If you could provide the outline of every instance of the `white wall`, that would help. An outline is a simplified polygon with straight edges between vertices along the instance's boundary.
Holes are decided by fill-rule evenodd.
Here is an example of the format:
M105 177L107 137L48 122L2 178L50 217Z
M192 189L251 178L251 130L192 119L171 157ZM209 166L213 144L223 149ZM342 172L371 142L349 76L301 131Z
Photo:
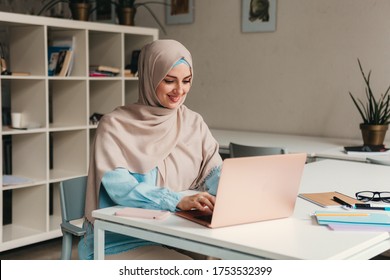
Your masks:
M194 85L186 102L189 107L203 115L210 127L221 128L337 137L360 138L359 124L360 118L348 94L349 90L356 95L364 96L364 84L358 68L357 58L360 58L364 68L372 71L372 83L378 94L383 93L390 83L390 1L384 0L279 0L277 4L277 31L270 33L241 33L241 0L195 0L195 22L187 25L166 25L168 36L161 34L159 38L172 38L181 41L193 53L195 74ZM141 7L136 18L136 25L158 27ZM164 22L164 8L154 4L153 9ZM390 139L389 132L386 139Z
M357 96L364 96L364 84L358 68L357 59L358 57L367 71L372 70L372 83L378 95L384 92L390 83L390 0L277 0L277 31L270 33L241 33L241 0L194 0L195 6L195 23L184 25L166 25L168 36L161 34L160 38L172 38L181 41L193 53L195 72L194 85L186 102L189 107L203 115L210 127L259 131L265 131L334 137L361 138L358 125L361 120L348 94L349 90ZM35 0L27 5L25 0L18 0L19 6L7 8L11 2L7 0L0 5L15 12L34 13L41 4L42 0ZM136 25L158 27L145 9L140 7L136 17ZM166 21L164 5L150 5L162 22ZM386 140L390 139L389 132Z

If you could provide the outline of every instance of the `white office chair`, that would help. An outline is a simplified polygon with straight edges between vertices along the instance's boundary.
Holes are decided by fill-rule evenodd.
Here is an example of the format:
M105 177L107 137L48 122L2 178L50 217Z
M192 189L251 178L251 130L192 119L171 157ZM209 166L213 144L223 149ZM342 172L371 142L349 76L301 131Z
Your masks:
M71 223L71 221L78 220L84 217L84 211L86 191L87 181L87 176L86 176L76 178L67 180L60 183L60 198L62 218L61 228L63 235L62 246L61 259L66 260L71 259L72 249L72 242L73 236L79 237L84 235L86 231L81 227L75 225Z

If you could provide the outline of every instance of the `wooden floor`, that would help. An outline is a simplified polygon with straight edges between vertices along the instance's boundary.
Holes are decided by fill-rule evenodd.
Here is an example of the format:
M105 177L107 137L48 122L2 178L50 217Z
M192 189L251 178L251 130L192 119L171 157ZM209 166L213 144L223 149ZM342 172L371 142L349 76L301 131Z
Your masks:
M62 238L57 238L55 239L46 241L14 249L0 253L0 260L59 260L61 256L61 246ZM78 260L77 247L78 240L74 239L73 245L72 256L72 260ZM372 259L376 260L390 260L390 250L389 251Z
M38 243L10 250L0 253L0 260L59 260L61 257L61 253L62 237ZM74 238L72 253L72 260L78 260L77 247L78 240Z

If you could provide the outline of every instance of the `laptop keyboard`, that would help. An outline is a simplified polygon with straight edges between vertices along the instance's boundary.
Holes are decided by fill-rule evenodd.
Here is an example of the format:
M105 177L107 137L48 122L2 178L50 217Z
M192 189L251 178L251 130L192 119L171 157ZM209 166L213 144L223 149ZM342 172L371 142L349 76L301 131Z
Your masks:
M200 216L195 216L196 219L208 222L209 223L211 223L212 217L212 215L198 215Z

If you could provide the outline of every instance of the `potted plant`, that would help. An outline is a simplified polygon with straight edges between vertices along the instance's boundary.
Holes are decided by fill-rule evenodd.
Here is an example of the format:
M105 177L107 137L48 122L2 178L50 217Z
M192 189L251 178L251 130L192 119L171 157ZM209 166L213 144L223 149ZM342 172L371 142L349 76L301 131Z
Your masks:
M143 7L148 10L148 11L162 30L164 34L167 34L165 29L155 14L149 6L151 4L157 4L168 5L164 2L152 1L150 1L139 3L138 4L136 0L120 0L116 1L111 1L112 3L116 5L117 17L118 15L119 24L126 25L134 25L134 20L137 10L139 7Z
M78 20L88 21L91 9L91 0L50 0L44 5L38 13L38 15L40 15L46 11L52 8L59 3L68 3L68 5L72 15L72 18Z
M362 118L363 122L360 124L364 145L371 146L376 146L383 145L384 140L390 121L390 97L389 93L390 89L390 85L387 89L384 94L381 94L379 98L375 97L370 83L371 71L369 71L368 75L365 74L362 66L359 59L358 60L359 68L364 80L366 88L366 98L365 102L359 99L354 97L350 91L349 94L351 97Z

